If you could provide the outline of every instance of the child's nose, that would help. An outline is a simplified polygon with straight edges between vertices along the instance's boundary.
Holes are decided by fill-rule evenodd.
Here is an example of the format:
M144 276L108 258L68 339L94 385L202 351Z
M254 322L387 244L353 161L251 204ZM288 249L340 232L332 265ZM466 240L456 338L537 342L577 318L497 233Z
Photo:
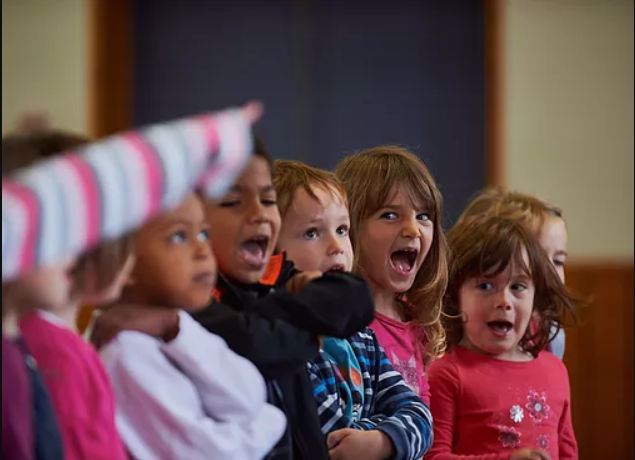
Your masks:
M344 252L343 251L343 247L341 242L337 236L332 234L329 238L328 247L328 255L332 255L340 253Z
M403 237L408 238L413 238L417 237L419 233L417 221L415 217L409 217L404 220L401 233Z
M512 308L511 302L510 295L507 289L502 289L504 290L499 291L499 295L496 297L495 302L496 300L495 307L497 309L501 309L507 311L511 310Z
M249 221L256 223L260 223L269 221L268 213L264 205L260 201L256 201L251 204L249 211Z

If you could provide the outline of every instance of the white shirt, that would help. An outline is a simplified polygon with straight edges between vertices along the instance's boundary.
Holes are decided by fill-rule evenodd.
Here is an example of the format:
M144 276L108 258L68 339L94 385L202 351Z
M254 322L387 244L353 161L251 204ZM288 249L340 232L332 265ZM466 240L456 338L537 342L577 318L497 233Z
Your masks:
M167 343L145 334L133 331L122 332L100 351L112 383L117 405L116 420L120 435L133 457L144 460L166 459L261 459L276 443L284 432L286 421L283 413L265 401L266 395L264 380L252 363L231 351L221 338L205 330L185 312L179 312L179 332L176 338Z

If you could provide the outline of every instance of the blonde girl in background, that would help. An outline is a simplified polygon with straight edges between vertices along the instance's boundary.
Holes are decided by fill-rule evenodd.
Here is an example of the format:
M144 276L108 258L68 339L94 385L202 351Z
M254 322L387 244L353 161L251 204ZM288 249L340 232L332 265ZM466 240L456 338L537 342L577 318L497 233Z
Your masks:
M531 195L499 188L491 188L480 192L468 205L460 217L459 221L484 214L489 214L510 219L519 223L535 236L546 253L562 282L565 283L565 266L567 259L567 229L561 209ZM562 360L565 350L565 330L553 324L550 333L552 339L547 345L546 349Z

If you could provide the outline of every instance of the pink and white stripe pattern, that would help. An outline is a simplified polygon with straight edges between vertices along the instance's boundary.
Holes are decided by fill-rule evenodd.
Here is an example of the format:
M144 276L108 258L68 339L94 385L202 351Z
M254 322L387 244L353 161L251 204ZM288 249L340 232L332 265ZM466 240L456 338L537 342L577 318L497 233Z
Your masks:
M87 146L75 152L62 152L59 156L24 169L2 179L2 280L7 281L36 267L57 262L68 256L79 254L104 238L114 238L137 227L158 212L177 206L188 192L199 186L208 197L219 197L231 185L246 163L252 149L252 140L249 121L237 108L224 111L157 125L113 136Z

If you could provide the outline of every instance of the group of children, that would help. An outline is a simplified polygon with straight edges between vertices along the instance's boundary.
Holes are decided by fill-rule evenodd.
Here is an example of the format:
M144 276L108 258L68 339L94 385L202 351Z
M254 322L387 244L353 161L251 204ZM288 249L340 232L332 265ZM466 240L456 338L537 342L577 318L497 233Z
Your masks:
M3 453L9 458L231 458L314 459L577 458L566 367L548 347L562 338L562 320L573 312L575 302L563 286L567 231L560 211L528 195L489 189L476 196L446 236L442 226L442 197L430 172L419 158L402 147L380 146L351 154L332 173L294 161L273 161L249 130L260 111L250 104L244 109L123 134L7 176L3 169ZM84 343L67 322L79 303L110 304L94 313L87 332L94 346ZM5 353L15 365L5 374ZM65 218L53 217L59 208Z

